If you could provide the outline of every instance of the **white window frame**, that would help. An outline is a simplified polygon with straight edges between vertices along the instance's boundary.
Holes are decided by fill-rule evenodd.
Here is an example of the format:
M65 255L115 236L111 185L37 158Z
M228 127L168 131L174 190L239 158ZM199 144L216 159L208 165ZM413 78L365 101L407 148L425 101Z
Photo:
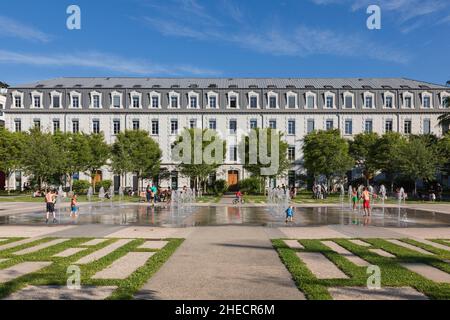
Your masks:
M69 94L70 99L69 108L70 109L82 109L82 94L79 92L75 91L71 91ZM77 108L73 107L73 99L74 97L78 97L78 106Z
M297 123L296 119L290 118L288 120L287 118L286 127L286 134L289 136L295 136L297 133ZM294 123L294 133L289 133L289 123L292 122Z
M389 91L385 91L383 94L383 108L386 109L394 109L396 108L395 103L395 95L394 93ZM392 99L392 108L388 108L386 103L386 99L387 97L391 97Z
M278 93L277 93L273 91L269 91L267 94L267 100L266 109L279 109L279 97ZM270 99L272 98L275 97L276 101L276 103L275 108L271 108L270 105Z
M248 102L247 109L260 109L260 101L259 94L257 92L251 91L247 93L248 98ZM251 98L255 98L257 99L257 103L256 108L252 108L251 105Z
M389 120L392 124L392 131L390 132L395 132L395 123L393 118L383 118L383 131L384 133L388 133L388 131L386 129L386 125Z
M352 136L353 134L354 129L353 124L353 119L351 118L346 118L344 119L343 128L343 134L346 136ZM346 125L348 121L351 125L351 133L347 133L346 130Z
M445 103L444 103L446 98L450 98L450 93L445 91L444 91L440 93L440 108L443 109L445 108Z
M227 93L227 109L240 109L239 97L239 93L232 91L231 91ZM231 97L235 97L236 99L236 108L232 108L230 107L231 103Z
M134 90L129 93L130 99L129 109L142 109L142 93ZM139 99L139 104L138 108L135 108L133 105L133 97L136 97L136 95Z
M286 109L292 109L292 108L289 107L289 99L290 97L294 97L295 101L295 105L293 109L297 109L298 109L298 94L292 91L290 91L286 93Z
M218 93L213 91L209 91L208 93L207 91L207 104L206 108L208 109L220 109L219 102L219 95ZM210 99L213 97L217 98L216 99L216 104L215 108L213 108L210 104Z
M363 108L366 109L375 109L376 107L375 98L375 94L373 92L367 91L363 93ZM367 97L371 97L372 99L372 107L369 107L366 105L367 101L366 102Z
M90 103L89 108L92 109L102 109L102 95L101 93L96 91L92 91L91 93L90 91ZM94 96L99 96L99 108L95 108L94 103Z
M402 108L405 109L414 109L414 94L408 91L402 93ZM407 108L406 105L406 97L411 97L411 108Z
M421 109L427 109L425 110L433 109L433 97L432 93L428 92L422 92L421 95ZM430 106L429 108L425 108L424 101L426 96L430 98Z
M50 108L53 109L62 109L63 107L63 103L62 96L63 96L62 92L55 91L51 91L50 94ZM53 103L54 101L53 97L57 96L59 97L59 101L60 105L59 107L55 107Z
M42 109L43 107L43 93L38 91L32 91L30 95L31 95L31 103L30 108L33 109ZM40 101L39 107L35 107L34 102L35 97L39 97Z
M111 102L110 109L123 109L123 94L122 92L114 91L110 93L111 97ZM119 96L120 100L120 104L119 108L114 107L114 98L115 96Z
M24 108L24 93L16 90L14 91L13 91L11 95L12 97L12 103L11 108L13 109L17 109ZM16 101L16 97L20 97L20 106L18 107L17 108L15 103Z
M430 131L428 134L432 134L433 133L432 126L432 122L431 118L427 117L426 118L422 118L421 125L421 132L422 134L426 134L425 132L425 128L424 124L426 120L429 121L430 129L429 127Z
M305 93L305 109L310 110L317 109L317 94L311 91L309 91ZM312 109L308 107L308 97L311 97L311 95L314 99L314 104Z
M187 109L199 109L200 107L200 94L194 91L190 91L189 93L188 91L188 96ZM191 107L191 98L194 97L196 98L196 107L194 108Z
M169 98L168 108L171 109L175 109L172 106L172 97L176 97L177 99L177 105L176 109L180 109L181 105L180 97L181 97L180 93L174 91L170 91L168 94Z
M149 93L149 109L155 109L153 105L153 98L156 97L158 98L158 104L156 108L156 109L160 109L162 108L161 99L161 93L154 91L153 91Z
M336 109L336 94L334 92L328 91L324 93L324 109ZM327 99L328 97L332 97L333 99L333 104L331 108L328 108L327 105Z
M344 93L343 91L343 105L342 109L349 109L349 108L346 107L346 98L350 96L352 99L352 105L350 109L356 109L355 108L355 93L349 91L345 91Z

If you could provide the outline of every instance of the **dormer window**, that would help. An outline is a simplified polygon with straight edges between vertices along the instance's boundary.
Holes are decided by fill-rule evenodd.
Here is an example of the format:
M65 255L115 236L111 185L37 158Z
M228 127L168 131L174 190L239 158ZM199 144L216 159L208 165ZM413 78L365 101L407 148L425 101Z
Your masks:
M423 92L425 93L422 93L422 108L426 109L430 109L432 106L432 94L427 92Z
M277 109L278 107L278 94L272 91L271 91L267 94L268 102L268 103L267 107L270 109Z
M73 92L70 92L70 108L72 108L77 109L82 107L81 104L81 93L75 91L71 91Z
M189 100L188 108L195 109L199 108L199 94L195 92L192 91L188 93L188 102Z
M111 108L115 109L119 109L123 108L122 103L122 94L121 92L113 91L111 94Z
M315 109L317 108L316 101L316 94L310 91L305 94L306 100L306 108L309 109Z
M344 108L347 109L353 109L355 108L354 99L354 94L351 92L347 91L343 93L344 103Z
M180 108L180 97L179 93L177 93L173 91L172 90L169 94L169 108L176 109Z
M249 102L248 107L250 109L259 109L259 94L253 91L248 93Z
M234 92L229 92L228 95L228 108L231 109L238 109L239 107L238 99L239 97L238 93Z
M14 91L13 93L12 91L13 103L13 107L16 108L23 108L23 94L22 92Z
M150 98L150 107L153 109L160 109L161 107L161 97L160 93L154 91L149 94Z
M440 95L440 102L441 108L450 108L450 93L446 92L441 92Z
M90 93L91 99L91 103L90 108L96 109L100 109L101 107L101 93L95 91Z
M412 109L414 106L413 94L409 92L404 92L403 95L403 108Z
M332 92L329 91L324 94L325 100L325 108L330 109L334 109L336 107L335 104L335 94Z
M373 93L369 92L365 92L364 95L364 103L363 107L366 108L370 109L374 108L374 102L375 98Z
M210 91L212 92L208 92L207 95L208 106L207 107L211 109L215 109L219 108L218 103L218 93L214 92Z
M287 102L287 108L290 109L297 109L298 107L298 98L297 94L291 91L286 94Z
M392 92L386 91L383 96L384 98L384 105L383 107L387 109L391 109L394 108L394 94Z
M32 103L31 108L42 108L42 100L43 95L42 93L37 91L32 91L34 92L31 92Z
M56 91L52 91L50 94L50 98L51 102L50 108L61 108L62 94L62 93Z
M136 91L132 91L130 94L131 102L130 108L137 109L141 109L142 107L142 98L141 100L142 94Z

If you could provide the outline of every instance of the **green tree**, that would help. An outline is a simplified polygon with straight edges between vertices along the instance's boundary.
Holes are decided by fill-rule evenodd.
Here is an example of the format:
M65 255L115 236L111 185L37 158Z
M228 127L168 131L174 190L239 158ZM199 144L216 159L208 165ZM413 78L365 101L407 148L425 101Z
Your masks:
M10 191L9 182L11 175L16 171L21 169L22 165L22 156L24 149L24 143L25 141L23 133L11 132L4 128L0 128L0 171L4 171L6 178L6 188L8 192Z
M394 181L398 174L400 169L399 164L398 154L400 146L408 141L399 133L393 132L389 132L380 137L375 145L374 150L374 158L377 164L376 165L385 175L387 180L390 182L390 189L392 193L394 186Z
M399 149L398 156L400 172L408 178L414 180L414 193L417 194L417 180L431 180L435 178L439 164L439 160L434 151L423 139L412 138L406 143L402 144Z
M315 181L321 174L326 177L328 185L330 186L332 178L338 176L343 177L347 171L353 167L354 162L349 153L349 146L348 141L341 137L339 130L330 130L326 131L314 131L305 136L303 146L304 167L305 167L310 175L314 177Z
M87 160L86 167L90 175L93 182L93 188L95 191L95 175L107 162L111 155L111 148L106 142L103 133L97 134L92 134L86 137L87 139L87 143L89 151L88 154L89 155Z
M128 130L118 134L112 148L111 158L113 170L118 173L123 174L127 172L132 172L136 174L139 180L143 182L142 178L150 178L155 176L159 170L161 161L162 152L160 149L158 144L150 137L148 132L140 130Z
M376 145L379 139L378 133L362 133L355 136L354 140L350 142L350 155L355 159L356 165L360 168L367 183L368 186L371 178L372 179L378 170L380 169L377 164L376 157Z
M244 155L245 160L244 163L244 167L252 176L260 179L262 185L266 185L266 178L275 178L284 175L291 165L291 163L287 157L288 145L283 139L283 134L273 129L269 128L260 129L258 128L253 130L254 136L252 137L249 135L243 137L242 141L239 147L240 154ZM273 174L265 175L263 169L268 169L273 168L273 162L271 160L269 164L264 164L261 158L266 156L270 159L275 159L276 155L272 155L273 151L272 140L272 136L274 141L278 144L278 160L277 158L278 166L274 168L275 173ZM253 148L257 151L257 155L256 159L251 159L251 154L250 150ZM261 137L265 137L266 142L266 146L262 145ZM262 152L265 148L267 152Z
M201 186L204 192L206 192L206 185L208 177L218 169L225 159L226 153L226 142L222 140L216 132L208 129L188 129L186 128L177 138L174 144L174 152L180 149L180 153L171 155L175 158L183 159L178 166L179 172L183 175L195 181L195 187L197 190ZM220 150L222 154L216 156L216 150L214 146L220 147L216 149ZM195 161L195 155L200 156L199 161ZM207 162L204 156L208 156L211 160ZM183 140L189 136L189 146L187 141ZM195 147L196 140L199 147Z
M446 135L439 140L437 147L439 157L441 160L441 171L447 174L450 174L450 133L449 131Z

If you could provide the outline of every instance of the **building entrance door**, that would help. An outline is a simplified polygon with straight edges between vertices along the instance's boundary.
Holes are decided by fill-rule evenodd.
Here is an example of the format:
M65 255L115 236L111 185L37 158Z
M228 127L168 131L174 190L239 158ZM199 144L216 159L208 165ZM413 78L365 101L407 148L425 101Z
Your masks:
M238 185L239 181L239 172L235 170L231 170L229 171L228 172L228 183L229 189L230 191L234 191L237 190Z

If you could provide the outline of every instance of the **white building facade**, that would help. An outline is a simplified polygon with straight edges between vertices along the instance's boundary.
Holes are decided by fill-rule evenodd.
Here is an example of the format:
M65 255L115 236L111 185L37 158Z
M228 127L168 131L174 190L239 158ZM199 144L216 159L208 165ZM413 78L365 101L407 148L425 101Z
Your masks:
M276 184L297 185L299 174L303 173L302 162L302 140L307 133L313 130L339 129L344 137L351 139L354 135L364 132L376 132L380 134L391 131L407 134L435 134L440 137L446 129L439 125L438 117L450 109L445 108L444 100L450 96L450 88L424 82L400 78L368 79L339 78L333 79L289 79L273 78L261 79L131 78L58 78L9 88L0 98L0 116L6 128L12 131L26 131L35 126L51 132L56 130L88 133L103 132L108 143L113 143L118 132L135 129L146 130L159 145L163 153L162 166L171 172L171 178L159 182L161 186L177 188L191 184L188 179L178 174L176 165L171 159L171 145L183 128L207 128L216 130L227 140L227 156L225 162L211 179L224 179L233 185L250 175L244 169L236 149L243 135L252 128L274 128L284 133L284 138L289 145L289 158L293 165L286 176L271 183ZM137 189L138 182L132 173L121 179L105 167L101 173L101 178L113 180L116 190L120 185ZM10 185L19 189L27 179L19 173L11 178ZM90 180L84 174L80 173L80 179Z

